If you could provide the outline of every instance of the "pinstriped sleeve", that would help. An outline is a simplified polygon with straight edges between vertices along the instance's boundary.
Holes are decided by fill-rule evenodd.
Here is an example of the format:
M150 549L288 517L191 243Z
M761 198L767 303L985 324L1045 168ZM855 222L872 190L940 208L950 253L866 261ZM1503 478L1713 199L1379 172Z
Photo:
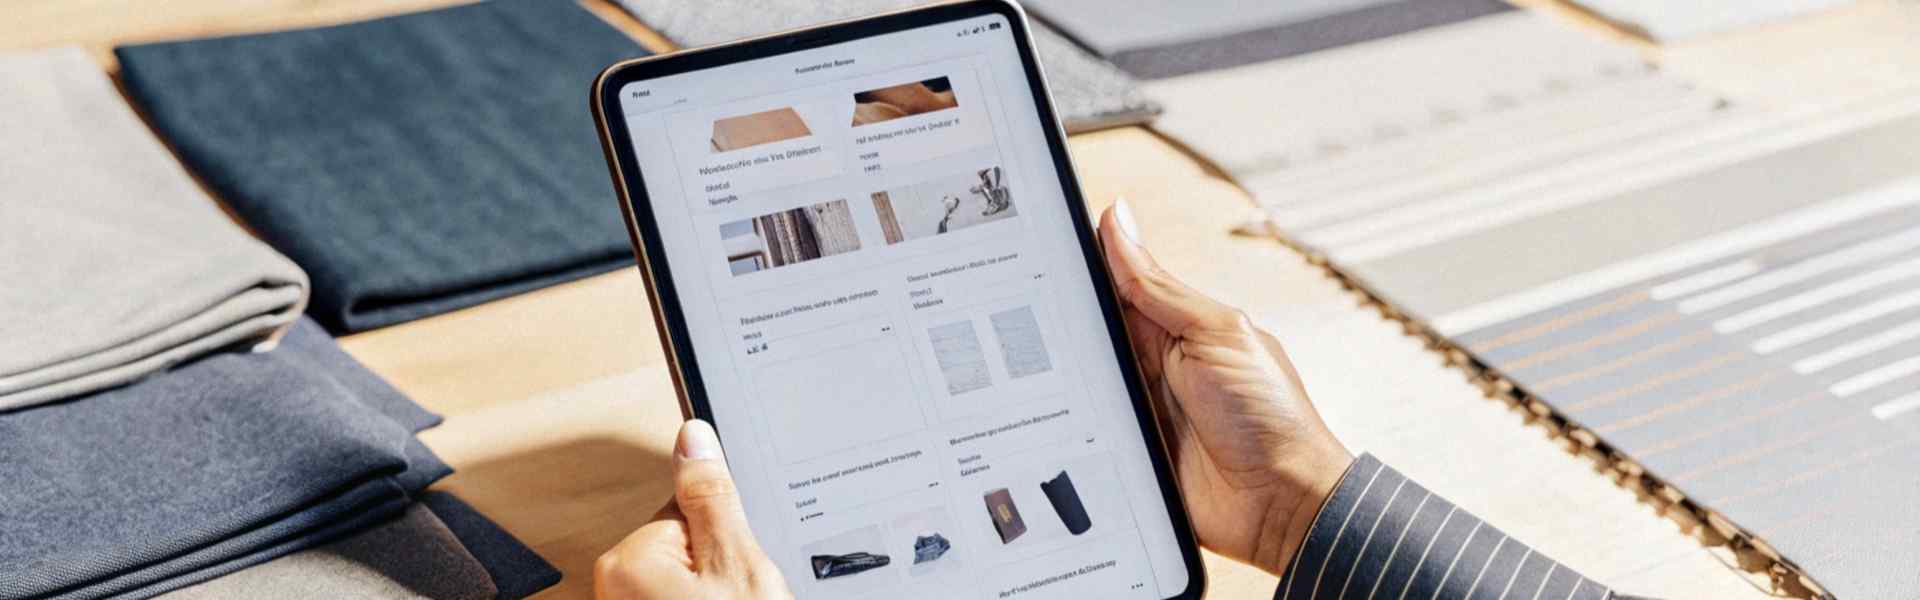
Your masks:
M1302 546L1282 576L1275 600L1626 600L1608 589L1540 554L1432 493L1372 456L1364 453L1352 464L1315 519Z

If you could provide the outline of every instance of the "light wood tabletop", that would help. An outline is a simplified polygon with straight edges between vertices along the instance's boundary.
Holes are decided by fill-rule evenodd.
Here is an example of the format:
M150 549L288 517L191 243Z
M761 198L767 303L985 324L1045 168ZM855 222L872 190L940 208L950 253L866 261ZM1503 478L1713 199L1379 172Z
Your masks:
M1145 128L1131 127L1074 136L1070 143L1089 201L1097 211L1123 195L1136 207L1146 243L1171 271L1253 315L1284 341L1326 419L1350 449L1374 453L1458 504L1568 565L1628 592L1667 598L1755 598L1768 596L1765 579L1742 573L1725 551L1706 548L1656 508L1613 482L1480 389L1297 253L1272 240L1230 236L1229 231L1254 212L1247 194L1203 163ZM427 319L342 338L345 349L447 421L421 438L459 471L436 486L465 498L559 567L566 579L541 598L590 598L592 561L649 517L668 498L667 459L680 416L638 272L627 269ZM126 0L3 0L0 49L79 44L91 50L109 72L116 68L109 50L117 44L324 25L452 4L449 0L183 0L161 3ZM1270 598L1274 579L1256 570L1208 555L1213 598ZM603 0L582 2L655 50L667 43Z

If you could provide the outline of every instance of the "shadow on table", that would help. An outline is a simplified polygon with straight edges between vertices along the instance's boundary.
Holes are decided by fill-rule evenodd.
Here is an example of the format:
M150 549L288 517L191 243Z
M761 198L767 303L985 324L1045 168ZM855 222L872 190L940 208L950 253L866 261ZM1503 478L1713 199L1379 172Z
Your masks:
M622 439L596 436L510 455L472 465L456 465L457 472L432 488L452 493L464 499L554 564L565 575L560 585L540 597L585 597L591 593L593 564L599 555L651 518L671 494L670 458L665 451L646 448Z

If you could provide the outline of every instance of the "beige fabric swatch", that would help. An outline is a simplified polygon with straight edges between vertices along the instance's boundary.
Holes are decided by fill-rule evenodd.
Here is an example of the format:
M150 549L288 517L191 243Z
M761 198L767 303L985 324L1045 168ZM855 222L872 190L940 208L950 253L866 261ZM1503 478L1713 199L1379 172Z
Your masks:
M10 149L0 165L0 270L0 410L16 409L124 384L219 348L269 339L302 313L309 283L303 270L235 225L197 185L130 109L95 62L79 47L0 54L0 144Z

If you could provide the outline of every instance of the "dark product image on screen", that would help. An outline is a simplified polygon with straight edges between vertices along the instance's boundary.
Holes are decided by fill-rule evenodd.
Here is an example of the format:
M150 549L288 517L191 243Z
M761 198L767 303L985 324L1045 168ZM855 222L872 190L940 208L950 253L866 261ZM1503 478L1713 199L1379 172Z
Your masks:
M857 552L841 555L815 555L810 557L814 577L821 580L852 575L883 567L890 564L890 556L865 552Z
M985 496L986 508L1003 543L1010 543L1026 532L1027 527L1012 499L1009 489L1001 488L988 492Z
M1043 492L1047 497L1054 510L1070 533L1074 535L1081 535L1090 529L1092 525L1086 510L1071 480L1065 471L1061 471L1055 478L1040 484Z
M914 564L929 563L940 558L951 548L951 543L943 536L937 532L924 536L917 536L914 545L915 557Z

